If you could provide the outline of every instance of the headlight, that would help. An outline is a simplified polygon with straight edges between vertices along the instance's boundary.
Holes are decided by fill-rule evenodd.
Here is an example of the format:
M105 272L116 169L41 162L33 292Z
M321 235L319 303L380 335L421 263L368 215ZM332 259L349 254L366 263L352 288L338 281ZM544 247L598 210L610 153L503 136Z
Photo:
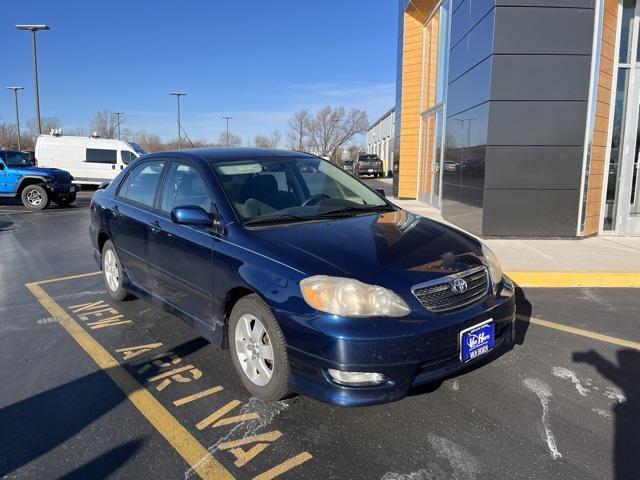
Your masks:
M307 278L300 282L300 286L303 297L308 304L317 310L336 315L352 317L384 316L393 317L401 317L406 315L411 311L404 301L395 293L383 287L365 284L356 280L347 278L320 275Z
M489 247L483 244L482 249L483 256L487 265L493 285L497 285L502 279L502 270L498 260L496 256Z

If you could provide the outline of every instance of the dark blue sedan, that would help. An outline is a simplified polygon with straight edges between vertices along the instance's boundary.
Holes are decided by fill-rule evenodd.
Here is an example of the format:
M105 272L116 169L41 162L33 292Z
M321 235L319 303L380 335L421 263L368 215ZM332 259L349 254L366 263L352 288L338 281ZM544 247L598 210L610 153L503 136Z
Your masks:
M495 351L513 342L515 309L513 284L504 276L493 253L479 241L455 229L397 208L380 194L326 160L299 152L253 149L196 149L145 155L130 165L107 187L94 193L91 209L91 237L109 294L119 302L132 294L156 303L183 319L209 341L229 350L237 373L250 393L265 400L276 400L297 392L339 405L359 405L386 402L404 397L411 387L450 375L471 363L492 357Z

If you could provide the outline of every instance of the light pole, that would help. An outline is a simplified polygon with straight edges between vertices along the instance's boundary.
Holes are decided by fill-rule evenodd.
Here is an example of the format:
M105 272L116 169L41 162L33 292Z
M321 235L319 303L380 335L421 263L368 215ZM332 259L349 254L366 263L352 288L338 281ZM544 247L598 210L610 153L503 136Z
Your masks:
M226 146L228 147L230 146L229 137L229 120L233 118L232 116L223 116L222 118L226 120Z
M21 146L20 125L19 117L18 96L18 91L25 89L20 86L10 86L6 89L13 90L14 94L15 104L16 116L17 132L18 150L21 150Z
M114 112L114 113L117 117L117 125L118 139L119 141L121 137L120 132L120 116L124 114L124 112Z
M176 96L177 102L177 112L178 134L178 148L181 149L181 129L180 108L180 97L186 95L186 93L182 92L171 92L170 95L172 95Z
M36 31L41 30L50 30L49 26L45 25L16 25L17 30L28 30L32 32L32 51L34 70L34 87L35 95L36 117L38 133L42 135L40 109L39 93L38 78L37 59L36 36Z

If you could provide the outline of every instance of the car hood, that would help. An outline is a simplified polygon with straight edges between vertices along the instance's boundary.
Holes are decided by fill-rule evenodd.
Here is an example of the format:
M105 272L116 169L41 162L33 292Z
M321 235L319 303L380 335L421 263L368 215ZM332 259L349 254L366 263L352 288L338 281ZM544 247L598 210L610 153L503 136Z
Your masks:
M35 175L53 177L63 177L68 175L68 172L55 168L31 167L11 167L11 171L17 173L25 175Z
M336 275L354 278L367 283L379 285L398 291L410 291L411 286L481 265L481 243L474 238L447 226L403 210L372 215L365 215L327 221L285 225L254 230L254 234L259 237L272 255L287 259L291 265L309 275L319 274Z

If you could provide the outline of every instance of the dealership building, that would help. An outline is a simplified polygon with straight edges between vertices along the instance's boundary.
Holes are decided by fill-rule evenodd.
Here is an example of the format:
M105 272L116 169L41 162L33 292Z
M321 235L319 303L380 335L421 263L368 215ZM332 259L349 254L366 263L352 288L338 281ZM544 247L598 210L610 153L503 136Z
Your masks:
M371 154L377 154L383 163L383 170L386 176L391 169L393 154L393 144L395 136L395 108L392 108L384 113L381 117L371 124L366 134L367 138L366 153Z
M640 0L600 0L399 0L397 84L393 149L394 194L400 198L417 199L441 209L444 219L481 236L530 237L585 237L595 235L640 235L640 171L638 167L640 91L640 53L638 49Z

